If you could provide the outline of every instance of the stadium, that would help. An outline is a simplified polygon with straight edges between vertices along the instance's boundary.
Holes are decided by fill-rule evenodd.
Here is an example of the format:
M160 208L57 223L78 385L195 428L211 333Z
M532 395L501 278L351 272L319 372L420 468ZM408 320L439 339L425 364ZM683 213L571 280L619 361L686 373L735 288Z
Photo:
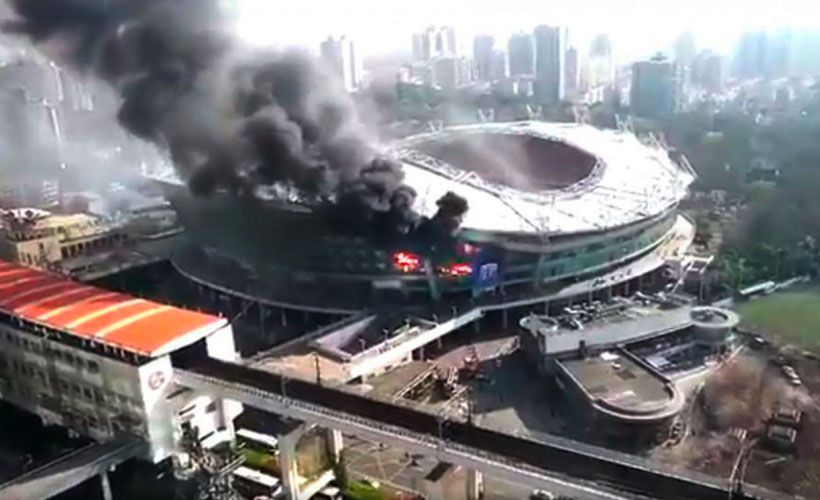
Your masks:
M402 162L406 184L418 192L413 207L424 218L435 218L438 201L449 191L467 199L468 206L447 256L433 255L410 244L377 245L367 235L355 236L332 229L317 209L286 189L274 187L263 199L251 202L220 194L205 198L192 196L181 183L161 182L187 230L187 243L177 251L172 262L189 279L221 293L279 307L330 313L468 303L488 309L501 309L601 291L659 270L671 256L681 257L693 236L693 225L676 212L696 175L683 157L677 157L652 138L641 140L627 130L602 130L587 125L528 121L457 126L406 138L394 144L384 153Z

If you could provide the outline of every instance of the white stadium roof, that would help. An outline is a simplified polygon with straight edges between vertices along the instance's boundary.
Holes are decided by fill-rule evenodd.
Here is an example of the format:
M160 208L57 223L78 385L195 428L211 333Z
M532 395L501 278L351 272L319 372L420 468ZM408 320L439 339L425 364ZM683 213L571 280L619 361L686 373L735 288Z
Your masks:
M615 130L603 130L587 125L541 122L517 122L513 123L490 123L453 127L436 132L414 136L399 142L393 152L404 164L405 182L416 190L418 195L414 208L423 215L432 216L437 210L436 201L449 190L467 198L470 208L465 216L463 227L477 230L507 233L519 232L557 234L596 231L619 226L661 214L684 197L694 178L693 172L676 164L660 144L644 145L634 134ZM429 141L441 141L449 136L485 133L527 135L565 142L598 158L598 163L588 177L566 188L539 192L526 192L483 181L477 174L465 172L417 150L413 146Z

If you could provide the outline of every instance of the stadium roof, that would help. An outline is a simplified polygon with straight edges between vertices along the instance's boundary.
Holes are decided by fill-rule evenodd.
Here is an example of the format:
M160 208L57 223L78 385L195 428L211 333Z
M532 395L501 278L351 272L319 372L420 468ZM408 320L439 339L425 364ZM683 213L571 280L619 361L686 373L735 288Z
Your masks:
M515 122L511 123L490 123L451 127L440 131L414 136L398 142L393 151L404 164L405 182L418 192L414 207L420 214L431 216L437 211L436 201L447 191L454 191L468 200L470 208L461 227L486 231L561 234L605 230L661 214L683 198L695 176L671 160L668 152L661 144L643 144L633 133L599 129L586 125L540 122ZM536 193L526 192L490 183L475 174L465 175L464 171L419 150L417 146L428 141L441 141L467 134L485 134L489 133L528 136L559 141L579 149L597 158L600 168L595 168L592 175L564 189L555 189Z
M223 318L158 303L82 284L58 275L27 268L0 260L0 311L64 332L82 339L99 343L140 355L152 357L160 356L191 344L217 330L227 323Z

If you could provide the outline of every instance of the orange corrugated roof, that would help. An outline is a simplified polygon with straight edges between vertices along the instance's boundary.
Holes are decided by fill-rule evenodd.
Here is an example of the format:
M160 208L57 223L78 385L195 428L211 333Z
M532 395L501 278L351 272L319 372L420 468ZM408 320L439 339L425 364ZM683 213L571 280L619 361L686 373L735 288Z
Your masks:
M76 336L147 356L164 354L166 348L181 347L180 340L185 336L187 344L201 337L192 334L200 330L203 336L212 332L206 327L213 326L214 331L226 321L215 316L173 307L78 283L59 275L47 273L0 261L0 310L34 322L40 323Z

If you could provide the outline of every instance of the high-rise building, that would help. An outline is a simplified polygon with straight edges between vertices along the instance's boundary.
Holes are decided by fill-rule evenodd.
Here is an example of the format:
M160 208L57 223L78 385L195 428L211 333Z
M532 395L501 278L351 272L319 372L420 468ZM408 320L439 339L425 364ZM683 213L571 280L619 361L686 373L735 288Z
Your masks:
M588 63L588 87L610 86L614 81L614 67L611 42L608 36L604 34L600 34L594 38L590 47Z
M590 49L589 54L592 59L592 57L603 56L612 57L612 46L610 38L607 34L598 34L593 39L590 45Z
M474 68L472 60L464 56L456 58L458 59L458 85L465 85L470 83L474 81Z
M575 96L578 94L580 85L580 64L578 51L575 47L571 47L566 51L565 60L564 82L565 90L565 94L568 96Z
M690 66L693 62L697 54L697 50L694 35L692 31L686 31L677 37L674 43L674 59L677 64L685 66Z
M766 32L756 32L752 33L744 33L741 37L738 46L735 59L736 71L740 77L751 78L763 76L766 72L766 68L769 49L769 40Z
M632 66L632 79L630 97L630 101L633 113L638 116L650 118L659 118L666 117L676 112L679 104L681 85L678 65L659 54L649 60L636 62Z
M788 30L781 30L771 34L769 37L768 51L765 64L764 75L771 78L785 77L790 75L791 65L791 58L794 42L792 33Z
M701 88L710 92L717 93L722 92L725 80L725 62L722 56L711 51L706 50L699 53L695 58L692 65L692 82Z
M455 55L457 51L456 46L455 32L453 28L449 26L444 26L437 28L434 26L429 26L422 32L412 34L412 53L414 61L428 61L436 57L446 55Z
M441 26L436 32L436 54L442 56L453 55L457 55L456 40L454 28L451 26Z
M505 80L508 76L507 53L501 50L497 50L493 52L492 59L491 78L494 80Z
M534 35L536 60L535 77L535 96L545 102L556 102L564 99L565 93L564 70L567 33L565 28L541 25L535 28Z
M475 66L475 70L476 76L479 81L490 81L494 79L493 72L494 52L493 48L494 44L494 37L487 35L479 35L474 38L473 45L473 55Z
M529 34L525 33L518 33L511 36L508 43L508 53L509 73L510 77L531 76L535 74L535 49L533 37Z
M460 80L461 64L458 58L451 55L437 57L432 62L432 76L433 84L446 91L453 91L458 87Z
M360 88L363 78L363 72L361 59L355 49L353 42L347 36L343 36L338 39L330 37L321 44L321 54L322 58L325 62L342 80L344 87L347 91L353 91Z
M417 61L426 61L437 55L437 31L435 27L429 26L422 32L413 34L413 58Z

